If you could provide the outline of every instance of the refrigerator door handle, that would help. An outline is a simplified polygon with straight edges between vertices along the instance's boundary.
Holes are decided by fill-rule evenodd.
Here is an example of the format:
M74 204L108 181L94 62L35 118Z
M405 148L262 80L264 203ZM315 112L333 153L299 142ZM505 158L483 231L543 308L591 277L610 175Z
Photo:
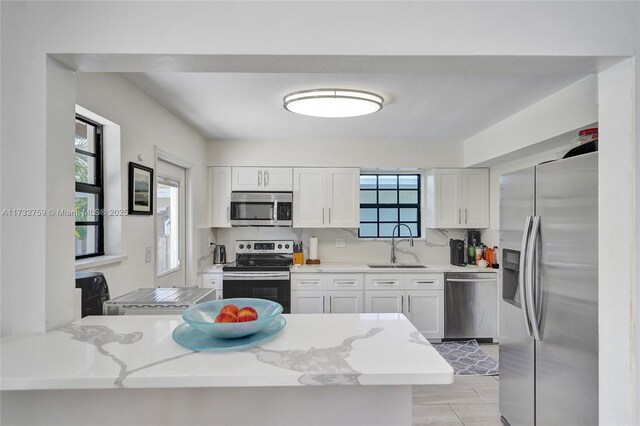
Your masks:
M531 327L529 319L526 298L525 282L526 278L526 255L527 245L529 238L532 216L527 216L525 223L522 239L519 263L518 285L518 289L520 297L521 308L528 337L531 336Z
M534 340L541 341L538 316L536 309L536 302L534 296L535 268L534 269L535 253L538 240L540 224L540 216L534 216L529 240L527 250L526 262L527 268L527 278L526 282L528 304L527 308Z

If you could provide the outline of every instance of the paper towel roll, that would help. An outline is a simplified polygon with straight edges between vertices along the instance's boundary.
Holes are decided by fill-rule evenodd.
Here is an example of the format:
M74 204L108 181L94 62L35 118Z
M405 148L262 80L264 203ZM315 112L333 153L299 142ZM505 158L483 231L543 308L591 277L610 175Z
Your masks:
M309 259L318 259L318 238L316 237L311 237L309 240Z

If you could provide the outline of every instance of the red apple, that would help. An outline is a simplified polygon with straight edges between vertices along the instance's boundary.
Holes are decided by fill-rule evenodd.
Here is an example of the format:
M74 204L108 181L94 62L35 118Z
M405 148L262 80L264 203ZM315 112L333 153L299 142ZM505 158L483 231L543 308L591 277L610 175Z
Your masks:
M225 312L227 312L233 314L234 316L238 314L239 309L236 305L232 304L226 304L228 305L224 305L220 310L220 313Z
M220 312L216 318L215 321L217 323L223 323L238 322L239 320L237 316L232 313L226 311L224 312Z
M258 316L258 315L255 309L251 307L242 307L238 312L237 317L239 322L253 321L257 320Z

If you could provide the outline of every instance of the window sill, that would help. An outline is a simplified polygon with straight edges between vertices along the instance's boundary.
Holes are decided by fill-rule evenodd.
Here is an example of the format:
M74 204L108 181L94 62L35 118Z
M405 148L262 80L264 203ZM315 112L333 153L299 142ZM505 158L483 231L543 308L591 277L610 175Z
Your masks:
M94 268L94 267L118 263L129 258L125 255L104 255L100 256L76 260L75 265L76 271Z

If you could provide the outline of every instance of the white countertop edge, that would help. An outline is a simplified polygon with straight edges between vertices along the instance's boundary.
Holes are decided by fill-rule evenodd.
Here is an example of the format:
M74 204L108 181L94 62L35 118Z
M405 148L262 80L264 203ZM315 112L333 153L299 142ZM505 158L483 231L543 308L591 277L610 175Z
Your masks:
M453 272L474 273L498 273L500 269L486 268L481 268L474 266L461 267L452 265L440 264L427 264L425 268L370 268L367 263L333 262L327 262L326 264L312 265L304 265L291 268L291 273L367 273L371 274L384 273L407 274L420 274ZM370 263L375 265L375 262Z

